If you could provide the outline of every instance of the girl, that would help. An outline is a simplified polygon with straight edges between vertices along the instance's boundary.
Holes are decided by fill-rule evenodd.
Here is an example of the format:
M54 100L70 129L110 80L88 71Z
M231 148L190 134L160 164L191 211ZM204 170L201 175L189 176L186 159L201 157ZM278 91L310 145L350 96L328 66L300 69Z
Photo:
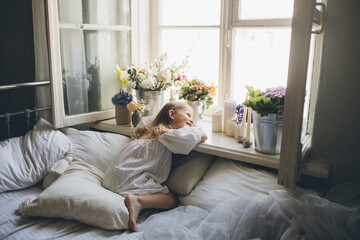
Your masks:
M104 187L119 194L125 196L125 203L129 211L129 228L134 231L138 231L136 223L140 210L148 208L169 209L176 207L177 203L176 197L168 190L167 186L162 185L166 180L169 174L171 165L171 153L188 154L198 143L207 139L206 135L201 128L196 127L192 127L193 122L192 119L193 110L187 103L179 102L170 102L163 107L150 125L148 126L137 128L133 136L133 140L124 148L112 164L107 169L103 182Z

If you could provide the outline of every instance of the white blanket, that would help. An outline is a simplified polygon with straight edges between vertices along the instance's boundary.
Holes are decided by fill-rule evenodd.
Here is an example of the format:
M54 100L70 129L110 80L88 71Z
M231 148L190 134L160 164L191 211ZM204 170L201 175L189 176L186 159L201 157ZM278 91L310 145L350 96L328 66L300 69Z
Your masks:
M90 227L75 221L68 221L59 219L31 218L26 219L16 214L16 209L21 202L30 195L36 196L41 192L40 185L27 189L0 194L0 239L105 239L222 239L252 239L256 238L269 239L360 239L360 185L344 184L334 188L328 193L327 198L322 198L313 193L304 193L298 200L283 190L271 191L269 195L259 195L252 197L237 197L224 201L210 212L194 206L185 206L153 215L138 225L140 232L134 233L115 231L109 231Z

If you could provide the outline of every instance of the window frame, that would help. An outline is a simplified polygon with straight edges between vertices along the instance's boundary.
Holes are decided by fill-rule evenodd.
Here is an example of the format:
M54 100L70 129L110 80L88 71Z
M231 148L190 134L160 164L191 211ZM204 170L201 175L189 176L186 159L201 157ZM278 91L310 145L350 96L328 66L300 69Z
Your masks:
M132 9L138 9L139 3L135 0L130 0L130 26L92 24L75 24L59 23L58 8L58 0L46 0L46 12L47 22L50 72L52 100L52 110L53 124L55 128L58 128L92 122L115 117L115 110L113 109L92 112L74 115L66 115L65 113L63 92L61 60L60 43L59 33L60 29L75 29L90 30L125 31L130 31L131 33L130 41L131 47L131 52L130 61L132 62L137 61L139 54L137 46L139 41L133 41L133 39L138 39L137 34L138 25L132 23L137 23L135 18L137 14L132 14Z
M226 99L231 98L230 90L232 86L233 82L234 46L234 30L237 28L267 28L274 27L278 28L287 27L293 29L294 27L292 18L284 19L243 20L238 20L238 10L239 0L231 0L233 1L221 0L220 32L219 61L219 85L218 102L220 107L223 107ZM300 162L306 157L311 147L311 138L317 90L317 83L319 76L322 42L322 34L315 37L315 46L312 72L310 99L308 122L306 128L306 136L302 139L296 137L292 137L292 141L285 141L283 136L282 149L287 149L290 147L295 151L296 148L296 154L289 153L289 150L282 153L280 157L279 180L279 184L283 184L288 187L294 188L300 171ZM294 100L299 107L296 111L289 110L285 113L287 120L296 121L296 126L288 125L284 126L285 136L291 132L295 131L301 135L301 127L297 126L298 123L302 124L302 118L298 119L297 115L303 116L304 98L306 83L306 77L307 69L302 74L302 85L300 90L300 94L296 93L294 95L293 89L288 89L288 93L292 92ZM152 53L154 57L158 54L159 44L159 29L155 25L159 26L159 18L151 23L152 28L158 31L152 31L152 47L157 50ZM316 0L305 0L305 7L302 7L300 1L295 0L294 7L294 12L296 7L296 14L303 14L311 8L314 9ZM150 7L153 15L155 12L158 17L159 4L158 0L155 0L155 4ZM289 167L284 160L287 158L286 154L290 154L292 164ZM306 39L299 35L301 44L309 47ZM313 22L313 11L306 13L311 18L307 21ZM288 83L295 81L291 75L292 73L288 73ZM305 64L304 59L297 59L303 64ZM291 101L287 101L288 109ZM306 58L306 67L308 62Z

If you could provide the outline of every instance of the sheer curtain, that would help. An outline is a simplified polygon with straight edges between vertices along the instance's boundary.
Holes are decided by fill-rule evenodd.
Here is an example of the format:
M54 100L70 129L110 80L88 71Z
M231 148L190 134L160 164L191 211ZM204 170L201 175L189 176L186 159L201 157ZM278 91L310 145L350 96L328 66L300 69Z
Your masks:
M84 39L84 35L82 30L74 29L60 29L60 39L61 59L64 90L65 113L69 115L79 114L88 112L88 92L89 82L87 78ZM60 22L77 23L83 23L82 10L82 0L63 0L59 2L59 16Z
M88 112L88 91L89 83L87 78L85 56L84 38L83 31L67 29L60 29L60 35L61 53L64 90L64 103L66 114L71 115ZM44 81L50 79L49 70L49 61L46 27L44 0L32 0L33 11L34 43L35 47L36 81ZM59 18L74 23L82 23L82 0L63 0L59 2ZM51 106L51 95L49 87L37 88L36 97L37 107L41 108ZM52 114L48 113L42 113L43 118L50 120Z
M33 25L34 39L35 63L35 77L36 81L47 81L50 79L49 70L49 63L48 46L46 36L45 13L44 0L32 0ZM50 86L45 86L41 87L36 87L36 108L45 108L51 106L51 97ZM39 117L40 116L46 119L51 122L51 111L44 111L39 113Z
M131 39L130 6L129 0L62 0L58 2L59 34L59 40L61 59L62 80L63 100L63 107L65 111L65 116L94 112L100 112L113 109L111 98L119 89L119 80L114 70L117 63L123 68L131 66ZM49 80L49 64L48 41L47 37L45 0L33 0L33 11L36 66L36 77L37 81ZM51 94L48 87L46 90L40 89L37 95L38 107L51 106ZM83 114L82 119L87 118ZM85 27L81 27L84 23Z

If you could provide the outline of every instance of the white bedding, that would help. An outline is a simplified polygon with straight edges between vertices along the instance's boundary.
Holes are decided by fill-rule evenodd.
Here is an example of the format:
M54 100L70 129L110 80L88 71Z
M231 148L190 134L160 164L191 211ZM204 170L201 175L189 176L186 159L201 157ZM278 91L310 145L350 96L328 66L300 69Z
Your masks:
M200 156L196 154L190 154L185 161L178 159L180 165L172 172L168 183L172 191L181 195L179 198L181 206L172 210L154 214L154 211L148 210L140 215L138 227L140 232L134 233L106 230L89 226L77 221L63 220L59 218L43 218L37 217L25 218L19 215L18 210L20 204L30 197L35 197L61 182L67 176L67 171L52 185L43 192L40 183L29 188L10 191L0 193L0 239L139 239L254 239L258 238L275 239L360 239L360 186L352 184L343 184L332 189L327 195L328 199L322 198L313 193L302 191L302 195L293 196L276 183L276 175L268 172L250 167L239 162L218 158L211 164L212 160L211 156ZM79 161L83 161L92 166L105 167L111 159L115 151L119 151L129 139L113 134L107 133L81 132L69 129L66 133L74 145L70 154L78 155ZM87 216L98 221L94 207L85 203ZM78 186L68 181L59 193L66 193L70 191L70 186ZM117 206L117 202L123 203L121 199L110 204L106 201L100 201L104 205ZM75 213L81 206L70 206L69 213ZM81 176L68 167L68 175ZM86 187L80 190L88 190L94 193L95 187ZM77 195L80 191L76 191L73 195L78 200ZM4 171L12 176L13 171ZM201 160L202 164L192 165ZM90 144L94 136L97 140ZM96 184L101 188L101 180ZM31 184L38 183L36 178ZM102 213L101 217L110 215ZM56 210L61 210L58 204ZM81 196L88 196L82 192ZM90 201L95 200L91 196ZM72 165L77 162L73 160ZM80 219L73 217L69 219Z
M134 233L115 231L110 231L89 227L78 222L58 219L32 218L26 219L16 214L16 210L21 202L30 195L36 196L41 192L40 184L27 189L0 193L0 239L102 239L106 238L113 239L252 239L256 238L269 239L360 239L360 186L352 184L345 184L332 189L327 197L335 201L341 201L342 205L320 197L313 193L305 193L298 199L294 198L287 192L283 190L272 190L269 195L258 195L251 197L242 196L231 198L221 203L209 213L203 209L193 206L183 206L167 211L153 215L138 225L140 232Z

